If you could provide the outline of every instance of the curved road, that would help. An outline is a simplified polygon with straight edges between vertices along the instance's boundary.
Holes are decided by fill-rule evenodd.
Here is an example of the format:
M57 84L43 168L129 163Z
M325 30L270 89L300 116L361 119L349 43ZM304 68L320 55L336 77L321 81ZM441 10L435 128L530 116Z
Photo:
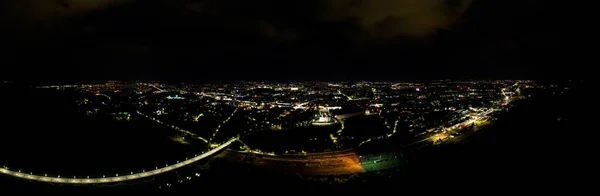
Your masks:
M236 137L207 152L182 162L153 170L139 173L121 176L101 178L67 178L51 177L35 175L19 172L9 170L4 168L0 168L0 173L10 175L15 177L38 181L47 182L57 183L78 184L93 184L104 183L119 182L138 179L147 177L152 176L166 172L191 164L207 157L219 151L228 146L235 141L240 139Z

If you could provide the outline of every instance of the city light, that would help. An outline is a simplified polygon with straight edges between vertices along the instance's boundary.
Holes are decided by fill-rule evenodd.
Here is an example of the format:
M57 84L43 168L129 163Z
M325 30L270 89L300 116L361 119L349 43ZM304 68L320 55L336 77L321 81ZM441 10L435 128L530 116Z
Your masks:
M76 101L83 113L89 116L108 115L113 119L125 123L139 119L149 120L154 124L171 129L171 139L182 144L192 144L196 139L205 143L210 150L183 159L160 162L161 166L147 171L143 169L139 172L111 173L97 177L86 175L78 177L69 175L65 177L10 170L6 167L0 169L1 173L20 178L45 182L79 184L111 183L144 178L177 169L208 157L230 146L233 142L238 141L236 148L230 149L224 156L255 154L263 160L287 162L298 161L294 156L310 158L304 166L317 168L328 164L344 168L342 173L362 172L380 167L385 161L395 160L397 156L382 157L356 156L353 151L366 145L390 142L399 135L412 139L391 144L400 148L407 148L456 143L494 120L494 114L504 110L514 101L525 98L520 90L535 85L530 81L438 81L427 83L358 82L354 83L336 83L314 82L287 84L283 83L263 83L251 82L231 85L209 84L192 85L182 84L171 85L156 83L122 83L113 81L105 84L76 85L78 92L88 96ZM274 146L265 140L250 139L243 142L238 138L254 134L286 135L285 139L273 137L290 145ZM328 130L323 133L311 134L312 129ZM254 145L258 142L266 142L262 145ZM315 173L319 169L307 170ZM297 134L291 138L290 133Z
M180 168L198 161L210 156L219 151L227 147L240 138L233 138L228 141L212 149L207 152L194 157L179 164L168 166L168 165L162 168L158 168L158 167L154 170L139 173L135 174L131 174L119 177L118 173L113 177L107 177L104 174L102 178L89 178L89 176L84 179L79 179L75 177L71 180L62 180L60 176L54 177L47 177L47 175L41 176L29 174L25 174L20 171L12 171L5 168L0 168L0 173L10 175L15 177L24 178L31 180L49 182L58 183L81 184L95 184L104 183L119 182L138 179L147 177L159 174Z

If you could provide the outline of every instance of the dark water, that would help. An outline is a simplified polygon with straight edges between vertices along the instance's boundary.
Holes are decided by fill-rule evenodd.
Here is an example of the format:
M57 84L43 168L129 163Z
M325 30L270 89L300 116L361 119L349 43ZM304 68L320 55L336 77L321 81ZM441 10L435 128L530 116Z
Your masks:
M169 137L173 134L172 130L137 115L132 115L132 121L117 121L109 117L89 117L77 112L74 99L81 97L81 93L43 89L33 89L10 87L3 86L4 93L0 103L3 109L0 145L2 152L0 159L0 164L5 165L14 170L20 170L41 174L69 176L98 176L102 175L113 176L117 173L124 174L174 163L201 150L194 147L173 142Z

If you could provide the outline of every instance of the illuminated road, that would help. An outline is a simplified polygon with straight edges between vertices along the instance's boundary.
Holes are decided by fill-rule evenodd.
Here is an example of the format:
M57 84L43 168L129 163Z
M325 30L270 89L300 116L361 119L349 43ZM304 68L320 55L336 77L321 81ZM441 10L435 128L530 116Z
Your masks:
M263 155L251 153L235 151L227 151L219 155L219 157L232 161L239 162L251 157L253 166L257 167L273 169L281 171L296 172L311 175L336 175L362 173L366 171L361 167L361 162L359 157L353 149L334 152L314 153L287 155Z
M359 147L365 144L376 140L392 137L397 131L397 127L399 120L396 120L394 124L394 126L391 133L384 135L371 138L367 139L368 140L363 141L358 145Z
M105 94L97 93L96 94L97 96L101 96L105 97L110 100L111 100L113 99L109 96Z
M402 163L402 158L398 156L381 155L371 156L373 155L359 156L354 149L331 152L313 153L286 155L263 155L246 152L242 152L230 150L219 155L219 157L230 161L250 164L255 167L271 169L308 175L347 175L351 174L364 173L368 171L375 171L395 167Z
M106 183L119 182L138 179L152 176L180 168L198 161L207 157L229 146L229 145L240 138L236 137L207 152L182 162L153 170L134 174L120 176L100 178L70 178L52 177L35 175L19 172L9 170L5 168L0 168L0 173L20 178L31 180L46 182L56 183L77 184L93 184Z
M193 137L201 140L207 143L209 143L209 141L207 139L203 138L192 132L181 128L174 125L170 125L159 120L158 119L145 114L138 110L136 113L153 121L160 124L165 125L174 129L182 133L189 135Z
M353 98L341 92L341 90L338 90L338 93L344 96L349 100L353 100Z
M236 108L222 123L218 125L213 134L213 138L210 139L212 140L214 138L219 131L222 125L224 125L234 116L237 111L238 111L239 107L236 107Z
M151 84L148 84L149 86L154 88L160 91L164 91L164 90L160 88L155 85Z

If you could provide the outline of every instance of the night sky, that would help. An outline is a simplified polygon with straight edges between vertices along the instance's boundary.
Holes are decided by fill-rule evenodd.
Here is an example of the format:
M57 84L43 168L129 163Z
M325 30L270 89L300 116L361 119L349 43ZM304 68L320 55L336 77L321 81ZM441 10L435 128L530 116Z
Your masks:
M0 28L2 77L22 81L51 82L85 82L112 79L179 80L183 81L308 79L329 80L396 80L532 78L574 77L576 66L564 66L570 60L563 45L566 19L555 11L561 5L551 5L548 1L534 0L389 0L144 0L10 0L0 3Z

